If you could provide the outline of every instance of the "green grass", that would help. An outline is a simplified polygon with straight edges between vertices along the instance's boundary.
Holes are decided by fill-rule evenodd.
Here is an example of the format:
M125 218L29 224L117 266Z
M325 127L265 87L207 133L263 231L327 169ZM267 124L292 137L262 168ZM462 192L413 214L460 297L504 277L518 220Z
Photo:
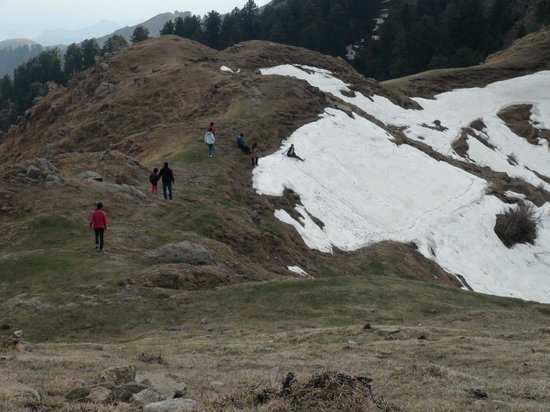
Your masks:
M67 246L74 247L83 243L87 237L89 231L87 225L87 221L83 220L79 222L67 218L63 216L47 215L35 217L28 221L23 221L19 223L25 229L21 237L16 238L15 245L17 250L50 249L55 249L66 248Z

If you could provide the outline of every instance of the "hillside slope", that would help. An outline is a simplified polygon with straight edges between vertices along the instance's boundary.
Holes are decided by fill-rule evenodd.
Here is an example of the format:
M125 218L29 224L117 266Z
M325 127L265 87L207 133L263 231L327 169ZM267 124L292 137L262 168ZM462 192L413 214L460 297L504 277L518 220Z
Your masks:
M545 174L547 101L541 92L548 79L546 71L479 89L459 90L426 101L363 78L342 60L296 48L261 42L246 42L221 52L171 36L143 42L77 76L68 87L52 90L0 141L0 230L0 409L81 410L89 406L66 394L97 388L97 377L105 367L136 365L139 385L157 388L165 400L177 389L200 402L200 410L297 410L290 400L266 398L291 370L302 380L327 368L372 379L378 407L385 410L497 410L505 406L518 410L543 410L550 400L546 370L549 313L547 306L464 291L468 285L479 291L546 301L548 226L542 228L536 243L505 250L491 230L497 213L522 198L536 205L547 221L550 196ZM176 174L175 200L167 203L147 191L149 170L169 160ZM96 254L87 225L88 214L96 201L104 201L111 222L105 254ZM90 410L139 410L117 386L100 389L108 398L92 399ZM234 143L237 132L243 132L249 142L257 140L262 158L255 170ZM501 116L511 125L508 131L497 119L494 105L475 104L477 99L509 107L511 95L502 89L516 92L526 107ZM218 157L208 159L202 136L212 120L219 127ZM301 163L283 156L291 141L306 161ZM324 395L312 390L310 403L331 410L347 408L324 405ZM27 341L14 350L9 337L22 328ZM518 162L500 169L513 147ZM489 152L476 144L486 140L494 147ZM458 95L468 111L456 111ZM538 133L520 138L518 129ZM486 127L471 125L480 115Z

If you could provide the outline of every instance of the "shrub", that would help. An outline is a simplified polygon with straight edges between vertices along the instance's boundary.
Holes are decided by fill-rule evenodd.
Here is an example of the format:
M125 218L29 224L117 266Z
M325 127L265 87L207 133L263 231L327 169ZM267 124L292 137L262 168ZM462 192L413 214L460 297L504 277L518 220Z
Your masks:
M537 237L539 220L535 207L533 205L522 202L520 202L516 208L510 209L504 213L497 216L497 220L495 228L495 232L502 242L509 248L517 244L528 243L533 245Z

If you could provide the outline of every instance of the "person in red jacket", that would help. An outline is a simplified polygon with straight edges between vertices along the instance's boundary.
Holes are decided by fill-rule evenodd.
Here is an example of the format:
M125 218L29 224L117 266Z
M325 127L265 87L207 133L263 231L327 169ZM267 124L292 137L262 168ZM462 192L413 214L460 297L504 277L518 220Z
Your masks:
M90 228L94 230L95 236L96 250L99 252L103 251L104 245L104 237L108 222L106 213L103 209L103 205L100 201L96 206L96 210L91 213L90 218Z

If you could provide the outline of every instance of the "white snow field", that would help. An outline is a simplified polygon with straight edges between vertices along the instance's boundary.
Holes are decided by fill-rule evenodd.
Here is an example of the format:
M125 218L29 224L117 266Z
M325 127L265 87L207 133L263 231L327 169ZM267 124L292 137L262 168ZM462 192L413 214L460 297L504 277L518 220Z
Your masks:
M286 188L299 194L303 205L296 208L302 218L298 222L283 210L278 210L275 217L296 229L310 248L330 253L336 248L348 251L356 250L383 240L415 243L422 254L435 261L449 272L462 275L473 289L478 292L550 303L550 203L539 209L542 225L535 245L518 245L510 249L505 247L494 232L496 215L510 207L495 197L486 195L487 182L445 162L439 162L409 145L395 146L391 136L381 127L358 115L350 116L339 110L327 109L317 121L304 126L293 133L285 142L279 151L263 159L254 171L254 188L262 195L281 196ZM515 79L523 86L518 86L512 81L496 83L484 89L459 90L439 96L433 101L416 99L426 110L405 110L380 97L368 98L358 93L351 99L340 92L350 88L327 71L311 67L280 66L262 70L263 75L282 75L300 78L321 89L353 104L385 123L410 126L408 134L411 138L424 137L424 142L449 155L454 155L450 145L462 128L483 117L491 143L497 147L503 157L512 151L524 164L545 175L550 175L550 154L546 143L534 146L512 133L495 114L502 108L516 103L530 103L536 108L536 122L550 126L550 103L539 90L550 81L550 72ZM537 184L544 183L527 169L513 168L516 175ZM472 160L492 167L503 166L491 157L483 158L469 150ZM438 119L451 131L441 132L421 127L422 123L430 124ZM304 163L286 157L285 152L290 144L294 144L298 155L307 159ZM533 92L531 96L521 90L526 86ZM320 228L312 216L321 220L324 225ZM478 150L472 138L469 146Z

